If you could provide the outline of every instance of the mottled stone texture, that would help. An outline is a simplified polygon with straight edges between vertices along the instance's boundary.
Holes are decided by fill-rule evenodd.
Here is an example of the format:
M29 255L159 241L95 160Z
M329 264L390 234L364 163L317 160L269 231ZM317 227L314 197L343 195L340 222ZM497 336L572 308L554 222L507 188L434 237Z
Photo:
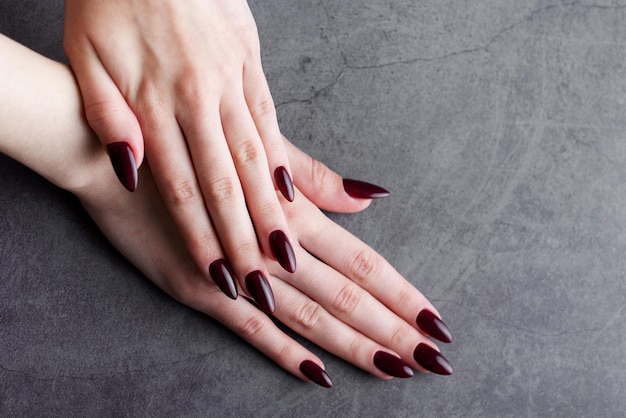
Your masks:
M5 416L395 416L619 416L626 410L626 47L626 1L499 0L473 1L370 0L364 1L255 0L251 5L260 30L265 68L278 109L282 131L298 145L344 175L381 184L394 192L391 198L377 202L364 213L333 218L379 250L438 306L456 337L453 344L442 348L456 369L453 377L419 376L409 380L380 381L317 348L336 384L329 391L294 379L217 323L174 302L155 288L109 246L73 198L7 158L0 156L0 415ZM62 59L62 1L4 1L0 5L0 30L55 59Z

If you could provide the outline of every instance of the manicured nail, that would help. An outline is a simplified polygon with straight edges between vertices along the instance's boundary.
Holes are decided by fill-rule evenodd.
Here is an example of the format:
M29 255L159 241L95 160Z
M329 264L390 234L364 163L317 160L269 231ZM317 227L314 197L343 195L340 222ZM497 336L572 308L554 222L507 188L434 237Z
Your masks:
M224 259L219 259L210 264L209 268L209 272L213 280L224 294L233 300L237 299L238 295L237 289L231 272L228 265Z
M296 269L296 260L294 251L285 233L279 230L276 230L270 234L270 244L273 252L280 265L287 271L291 273L294 273Z
M291 178L288 172L285 167L281 166L276 169L274 173L275 181L279 189L282 194L289 202L293 202L295 197L294 186Z
M374 354L373 362L378 369L391 376L401 378L411 378L414 374L413 370L399 358L389 353L383 351L379 351Z
M299 368L302 373L308 378L312 381L320 386L327 388L332 388L333 384L328 374L323 369L313 362L309 360L306 360L301 363Z
M245 280L247 288L253 298L259 306L261 310L268 314L272 314L275 309L275 303L273 293L269 284L261 272L257 270L250 273L246 276Z
M343 185L346 193L352 197L362 199L377 199L386 197L390 195L389 191L381 187L368 183L356 180L350 179L343 179Z
M136 191L138 180L138 176L136 164L134 156L130 147L127 142L116 142L108 145L107 148L109 156L115 172L119 180L126 189L132 192Z
M445 323L432 312L430 310L424 309L418 315L416 319L416 323L423 332L436 339L445 343L452 343L452 338L449 329Z
M425 344L421 343L416 348L414 351L414 358L420 366L434 373L442 375L451 375L453 371L452 367L446 358L442 354Z

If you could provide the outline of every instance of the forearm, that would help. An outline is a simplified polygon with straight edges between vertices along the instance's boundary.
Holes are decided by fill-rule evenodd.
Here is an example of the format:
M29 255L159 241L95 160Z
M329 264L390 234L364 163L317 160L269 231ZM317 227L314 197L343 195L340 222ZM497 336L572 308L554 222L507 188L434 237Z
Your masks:
M76 193L88 185L95 164L108 164L105 154L101 152L99 143L86 139L93 136L84 121L79 92L71 71L66 66L48 59L0 34L0 128L0 151L42 175L55 184ZM85 168L92 167L90 171Z

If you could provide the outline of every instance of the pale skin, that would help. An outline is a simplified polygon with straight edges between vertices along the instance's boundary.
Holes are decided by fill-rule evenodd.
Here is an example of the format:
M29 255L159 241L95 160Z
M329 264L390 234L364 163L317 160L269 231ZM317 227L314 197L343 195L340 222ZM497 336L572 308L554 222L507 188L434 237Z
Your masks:
M130 148L138 167L147 156L159 192L192 258L203 273L209 278L209 265L217 259L228 258L240 285L245 288L245 275L257 270L269 277L264 261L265 257L277 259L269 239L273 231L283 231L290 242L296 240L291 234L277 194L276 170L282 167L287 176L293 177L287 150L280 133L273 102L261 65L259 41L254 20L245 0L65 0L64 46L80 87L88 122L104 145L126 143ZM222 245L217 253L213 244L216 234Z
M141 168L140 186L135 193L129 193L120 185L110 167L108 157L82 117L81 97L71 71L61 64L49 60L0 35L0 89L3 93L0 103L0 151L21 162L57 185L75 194L110 241L154 283L177 300L220 321L289 372L304 380L309 380L298 367L307 359L324 369L322 361L275 326L269 317L244 298L230 299L201 271L182 243L182 238L163 201L147 164ZM302 188L293 204L280 198L300 266L294 274L287 273L277 262L266 256L261 260L272 278L272 284L277 303L274 316L291 329L332 353L382 379L392 377L375 366L373 358L380 351L396 356L413 369L426 371L412 356L417 345L425 345L438 351L437 346L416 326L416 313L428 310L439 315L431 303L376 252L326 217L317 206L332 210L359 211L369 203L342 198L341 177L301 152L285 140L284 144L294 172L301 173ZM210 252L218 252L220 245L216 237L208 247Z

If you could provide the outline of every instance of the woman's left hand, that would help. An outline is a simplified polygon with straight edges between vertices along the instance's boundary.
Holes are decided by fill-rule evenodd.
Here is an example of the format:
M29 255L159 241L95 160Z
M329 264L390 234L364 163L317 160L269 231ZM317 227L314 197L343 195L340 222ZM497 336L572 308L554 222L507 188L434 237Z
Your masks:
M144 153L149 161L154 181L191 257L206 277L213 278L213 266L228 261L241 287L246 288L248 274L257 270L265 277L269 275L263 262L263 255L279 260L287 271L296 270L296 261L289 253L291 236L275 190L279 190L287 199L294 199L290 165L279 128L272 98L262 69L259 40L254 19L245 0L65 0L64 46L81 90L87 121L108 150L121 182L132 192L137 186L137 167L142 164ZM218 251L214 251L216 235L219 240Z

